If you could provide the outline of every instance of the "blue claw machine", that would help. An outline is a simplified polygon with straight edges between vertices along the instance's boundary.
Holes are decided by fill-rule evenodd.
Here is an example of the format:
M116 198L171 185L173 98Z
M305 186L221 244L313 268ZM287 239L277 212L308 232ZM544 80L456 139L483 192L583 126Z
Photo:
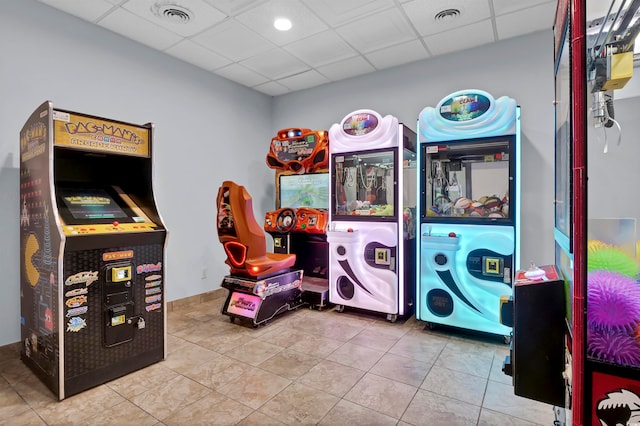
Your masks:
M426 321L431 329L438 324L504 336L505 342L510 340L511 328L501 323L500 313L501 301L512 295L512 284L515 271L519 269L520 173L520 112L515 100L505 96L496 99L487 92L479 90L463 90L451 94L440 101L435 108L426 106L418 117L418 171L419 200L418 204L419 234L417 238L417 292L416 315L418 320Z

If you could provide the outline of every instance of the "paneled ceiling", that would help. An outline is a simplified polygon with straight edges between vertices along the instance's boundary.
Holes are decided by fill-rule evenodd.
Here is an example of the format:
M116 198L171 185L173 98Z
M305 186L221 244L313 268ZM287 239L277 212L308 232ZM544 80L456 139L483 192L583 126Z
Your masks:
M37 0L42 3L70 14L233 81L269 95L276 96L385 69L538 31L552 29L556 6L556 0ZM292 21L291 29L285 32L274 29L274 18L284 16Z

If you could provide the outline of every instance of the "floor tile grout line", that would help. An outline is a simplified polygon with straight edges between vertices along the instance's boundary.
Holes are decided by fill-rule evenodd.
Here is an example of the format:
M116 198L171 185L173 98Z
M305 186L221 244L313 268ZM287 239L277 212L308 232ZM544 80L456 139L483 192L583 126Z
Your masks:
M489 376L486 381L485 384L479 411L478 412L478 417L476 423L476 425L478 425L482 416L482 412L485 407L484 408L484 404L486 397L487 392L489 385L490 377L491 373L491 369L493 365L494 360L495 361L496 354L494 351L494 356L492 360L491 366L489 372Z

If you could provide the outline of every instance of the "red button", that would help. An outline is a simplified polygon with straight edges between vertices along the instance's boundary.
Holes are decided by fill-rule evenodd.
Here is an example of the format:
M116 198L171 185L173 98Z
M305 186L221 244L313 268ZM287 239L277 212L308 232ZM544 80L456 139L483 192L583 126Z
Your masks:
M116 227L120 224L119 223L118 221L114 221L113 224L114 227Z

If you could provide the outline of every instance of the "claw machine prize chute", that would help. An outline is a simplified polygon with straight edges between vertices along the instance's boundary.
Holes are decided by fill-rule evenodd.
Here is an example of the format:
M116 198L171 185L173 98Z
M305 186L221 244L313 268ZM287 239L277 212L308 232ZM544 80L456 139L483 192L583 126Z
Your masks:
M519 225L520 151L519 108L514 100L505 96L495 99L488 93L478 90L463 90L452 94L441 100L437 106L424 108L418 118L419 222L417 273L417 318L432 325L439 324L501 335L508 337L511 329L500 322L500 299L511 296L513 275L519 264Z

